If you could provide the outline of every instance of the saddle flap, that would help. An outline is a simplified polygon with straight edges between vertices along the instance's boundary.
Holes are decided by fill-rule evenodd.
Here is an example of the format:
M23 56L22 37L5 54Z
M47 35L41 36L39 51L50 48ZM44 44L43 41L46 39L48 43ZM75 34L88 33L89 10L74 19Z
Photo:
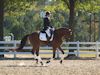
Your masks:
M41 32L40 31L39 38L41 41L47 41L46 34Z
M44 33L40 32L39 37L40 40L43 41L47 41L46 33ZM53 34L50 39L51 42L53 39Z

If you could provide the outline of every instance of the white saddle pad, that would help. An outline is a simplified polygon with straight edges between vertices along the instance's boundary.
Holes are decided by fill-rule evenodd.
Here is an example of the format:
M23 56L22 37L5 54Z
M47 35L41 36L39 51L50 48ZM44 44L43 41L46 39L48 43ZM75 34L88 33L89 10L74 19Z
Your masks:
M39 35L39 39L42 41L47 41L46 34L44 33L40 33ZM51 42L53 39L53 34L50 40Z

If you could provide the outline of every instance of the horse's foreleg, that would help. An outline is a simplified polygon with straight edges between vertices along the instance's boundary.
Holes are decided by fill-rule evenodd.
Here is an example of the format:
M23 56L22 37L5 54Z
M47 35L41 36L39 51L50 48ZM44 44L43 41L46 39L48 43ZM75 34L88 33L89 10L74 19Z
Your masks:
M51 59L46 62L46 63L50 63L53 59L54 61L55 55L55 53L56 49L53 49L53 56L54 57L50 58Z
M61 47L57 48L62 52L60 63L62 64L63 61L65 56L64 54L65 54Z

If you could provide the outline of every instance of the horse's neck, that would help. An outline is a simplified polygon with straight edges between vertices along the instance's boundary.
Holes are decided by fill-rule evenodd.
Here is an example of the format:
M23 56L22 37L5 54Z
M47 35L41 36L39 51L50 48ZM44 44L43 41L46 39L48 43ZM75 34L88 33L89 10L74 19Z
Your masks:
M61 32L55 31L55 33L54 34L56 39L61 40L62 40L63 36Z
M56 35L62 38L64 36L62 32L60 31L62 30L57 29L56 31L55 29L55 33L54 31L55 35Z

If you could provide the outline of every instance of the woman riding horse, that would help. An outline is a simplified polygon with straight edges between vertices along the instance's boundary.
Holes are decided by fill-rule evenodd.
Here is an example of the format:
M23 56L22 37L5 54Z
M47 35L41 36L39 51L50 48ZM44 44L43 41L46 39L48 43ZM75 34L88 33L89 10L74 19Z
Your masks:
M51 37L53 34L54 29L51 25L50 16L50 12L46 12L45 17L43 19L43 23L44 27L42 31L42 33L45 33L46 35L47 40L50 41ZM48 29L51 29L50 33L50 37L46 32L47 28Z

